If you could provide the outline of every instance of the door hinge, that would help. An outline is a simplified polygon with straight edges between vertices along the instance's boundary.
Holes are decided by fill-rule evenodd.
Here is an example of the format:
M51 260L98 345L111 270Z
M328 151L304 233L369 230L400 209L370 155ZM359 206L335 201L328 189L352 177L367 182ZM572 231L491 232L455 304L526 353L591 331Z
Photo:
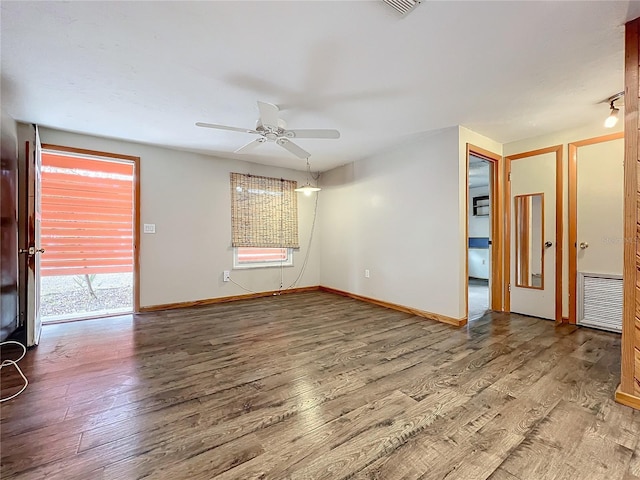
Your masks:
M511 292L511 285L509 282L508 287L508 291Z
M508 181L511 181L511 172L508 172Z

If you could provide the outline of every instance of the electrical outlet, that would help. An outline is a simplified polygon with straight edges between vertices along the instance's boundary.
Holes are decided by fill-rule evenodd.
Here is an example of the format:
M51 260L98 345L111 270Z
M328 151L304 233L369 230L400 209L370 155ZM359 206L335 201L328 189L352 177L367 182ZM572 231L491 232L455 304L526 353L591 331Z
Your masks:
M155 234L155 224L144 224L143 227L143 233L148 234Z
M230 280L230 271L223 271L223 281L225 282L229 282Z
M365 269L365 270L364 274L365 278L370 278L370 273L369 269Z

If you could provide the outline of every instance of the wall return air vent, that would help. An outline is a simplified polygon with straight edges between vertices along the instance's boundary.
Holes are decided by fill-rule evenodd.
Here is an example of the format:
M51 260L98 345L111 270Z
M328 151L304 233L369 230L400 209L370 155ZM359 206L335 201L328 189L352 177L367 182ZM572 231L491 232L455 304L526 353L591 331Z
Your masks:
M414 9L418 5L421 3L421 0L383 0L384 3L392 7L396 11L402 15L405 15Z
M578 316L577 323L584 326L617 332L622 332L623 296L623 281L621 275L611 275L595 274L579 272L578 277Z

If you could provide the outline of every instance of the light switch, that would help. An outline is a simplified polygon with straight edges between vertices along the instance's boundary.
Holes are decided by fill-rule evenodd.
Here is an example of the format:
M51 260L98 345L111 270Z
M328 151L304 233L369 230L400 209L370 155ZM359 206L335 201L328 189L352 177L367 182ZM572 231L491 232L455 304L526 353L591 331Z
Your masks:
M143 227L143 232L146 234L154 234L156 233L155 228L155 224L144 224Z

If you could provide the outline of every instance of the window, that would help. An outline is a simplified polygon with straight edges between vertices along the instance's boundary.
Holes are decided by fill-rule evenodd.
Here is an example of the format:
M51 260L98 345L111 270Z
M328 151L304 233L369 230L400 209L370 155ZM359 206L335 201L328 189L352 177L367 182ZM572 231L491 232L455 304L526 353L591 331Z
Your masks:
M289 248L266 248L244 247L236 247L234 250L234 262L233 269L242 268L270 267L277 266L289 266L293 265L293 249Z
M231 193L232 245L234 249L234 268L247 268L277 266L289 266L293 264L293 248L298 248L298 227L297 196L295 192L297 185L295 181L235 173L231 173Z
M295 189L297 185L295 181L235 173L231 173L231 195L232 247L292 248L299 248L298 231L297 196Z

